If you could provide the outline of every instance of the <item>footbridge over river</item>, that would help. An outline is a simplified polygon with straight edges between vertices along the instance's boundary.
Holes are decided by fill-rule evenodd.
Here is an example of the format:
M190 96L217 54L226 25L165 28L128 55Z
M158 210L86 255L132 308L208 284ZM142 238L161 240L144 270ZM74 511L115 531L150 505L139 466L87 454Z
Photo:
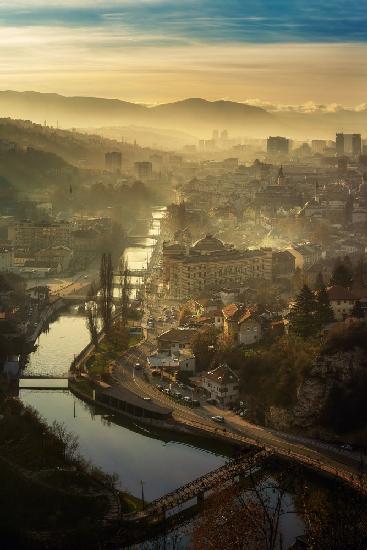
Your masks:
M267 451L259 451L254 453L249 453L229 462L215 470L208 473L149 503L144 510L131 514L126 514L122 516L123 521L142 523L150 523L162 521L166 516L167 512L173 515L176 508L196 498L198 504L202 503L205 499L205 494L213 490L218 486L223 487L225 483L234 482L247 477L258 468L263 461L272 455Z

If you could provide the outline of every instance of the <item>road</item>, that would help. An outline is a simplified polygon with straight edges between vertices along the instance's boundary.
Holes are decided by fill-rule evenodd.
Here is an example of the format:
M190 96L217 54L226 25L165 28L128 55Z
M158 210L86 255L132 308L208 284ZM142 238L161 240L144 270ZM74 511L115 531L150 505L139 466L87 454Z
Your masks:
M174 400L156 387L157 379L149 374L146 369L135 369L134 364L139 363L143 368L146 363L146 358L155 348L154 342L147 341L129 350L119 361L114 370L115 381L120 384L143 397L149 397L157 403L172 409L173 419L180 424L197 427L213 435L219 432L230 440L236 440L240 443L251 444L261 447L285 457L291 457L300 462L310 465L317 470L321 470L334 476L338 476L350 482L356 484L364 467L360 454L343 450L336 446L307 438L283 433L264 427L253 424L237 416L231 411L221 409L207 404L202 398L200 407L192 409L181 402ZM224 425L216 423L210 418L215 415L220 415L224 417L225 421ZM190 396L190 393L177 386L172 388Z

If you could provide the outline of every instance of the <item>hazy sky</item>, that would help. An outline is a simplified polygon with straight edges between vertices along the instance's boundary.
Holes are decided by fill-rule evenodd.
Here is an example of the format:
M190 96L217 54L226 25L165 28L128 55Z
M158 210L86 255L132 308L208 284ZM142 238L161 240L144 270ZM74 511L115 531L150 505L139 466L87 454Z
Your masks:
M62 93L68 95L96 95L149 103L199 96L211 99L225 98L243 101L250 99L259 104L265 101L284 104L301 104L309 102L355 106L367 102L367 12L365 0L241 0L57 0L18 0L0 1L0 89L35 90Z

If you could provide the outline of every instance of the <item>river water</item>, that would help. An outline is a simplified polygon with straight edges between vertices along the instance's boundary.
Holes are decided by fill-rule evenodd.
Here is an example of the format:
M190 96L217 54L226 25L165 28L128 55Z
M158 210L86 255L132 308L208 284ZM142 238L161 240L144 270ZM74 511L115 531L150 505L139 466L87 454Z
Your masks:
M48 389L36 390L22 388L19 393L22 401L36 409L50 424L55 420L64 423L67 429L78 436L81 454L87 459L107 473L119 475L118 487L140 498L143 484L145 498L150 501L224 464L228 457L229 450L220 449L209 442L141 427L132 422L106 416L104 412L84 403L67 390ZM28 376L63 376L67 374L72 359L90 341L84 317L74 309L69 312L61 314L57 320L51 324L48 331L40 335L37 349L30 355L24 374ZM147 238L141 243L127 249L125 253L131 269L141 269L151 255L154 241ZM295 536L302 532L302 523L293 513L292 520L287 522L284 531L287 544L294 541ZM159 219L163 212L159 210L153 213L154 221L150 230L152 235L159 233ZM187 544L183 538L182 549ZM49 381L47 385L52 386L54 381ZM288 505L293 506L290 498Z
M222 465L226 459L224 455L212 449L208 450L195 445L189 440L181 439L141 428L131 422L117 423L107 420L105 415L76 398L67 390L35 390L21 389L21 399L36 409L50 423L56 420L64 423L67 428L79 437L80 449L83 456L107 472L118 474L120 487L137 496L141 496L141 481L143 481L145 497L149 500L156 498L205 473ZM84 317L72 309L70 312L61 314L57 320L50 325L49 331L40 335L37 349L30 356L24 374L28 376L65 376L75 355L89 343L89 336ZM148 237L135 246L127 248L124 253L132 269L142 269L149 260L155 241ZM159 221L165 211L158 209L153 212L153 219L148 235L159 235ZM50 380L47 385L52 386L54 382Z

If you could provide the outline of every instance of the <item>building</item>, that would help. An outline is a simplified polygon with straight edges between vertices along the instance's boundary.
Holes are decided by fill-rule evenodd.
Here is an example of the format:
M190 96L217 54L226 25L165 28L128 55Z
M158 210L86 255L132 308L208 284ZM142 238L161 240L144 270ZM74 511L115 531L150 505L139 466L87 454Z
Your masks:
M122 163L122 156L121 152L117 151L112 151L114 152L107 152L105 155L105 169L115 173L119 173L121 171Z
M11 249L4 247L5 248L0 248L0 271L7 271L12 267L13 261L12 262L13 257L13 253Z
M228 405L235 404L239 398L239 379L236 373L232 371L227 364L222 364L215 369L202 374L201 381L201 386L209 392L211 398L216 399L221 405Z
M33 251L49 248L53 246L64 246L71 247L71 242L72 238L71 233L71 224L64 222L42 222L23 221L16 223L11 232L11 236L13 237L13 243L16 247Z
M336 151L338 155L346 155L359 156L362 151L362 143L361 134L352 134L336 133Z
M36 252L34 256L36 261L55 269L58 272L62 272L68 270L73 256L73 252L70 248L65 246L60 245L58 246L54 246L47 249L40 250Z
M225 246L223 242L211 235L207 235L199 240L191 247L186 247L178 243L163 243L163 285L169 296L175 299L185 299L202 295L204 290L219 290L223 288L232 288L238 289L244 283L250 279L257 279L272 280L272 250L267 248L256 250L239 251L231 247Z
M223 331L224 335L230 338L239 345L252 345L257 343L261 340L262 330L261 324L257 318L256 313L244 306L244 304L231 304L222 309L223 319Z
M335 320L339 321L343 320L347 317L350 316L358 298L356 294L349 288L344 287L339 285L335 285L328 288L327 292L330 303L332 309L334 314Z
M289 279L293 277L295 270L295 257L288 249L283 251L277 251L273 252L272 256L273 276L273 280L285 278Z
M296 268L306 269L317 262L321 259L322 251L321 246L316 244L310 243L306 243L302 244L295 244L288 250L295 258L295 262Z
M161 334L157 337L158 349L159 352L165 352L171 355L173 355L177 352L184 350L192 351L191 346L192 341L194 337L197 333L197 329L187 328L173 328Z
M270 136L267 140L267 152L269 156L284 156L288 155L289 151L289 139L280 136L272 137Z
M325 151L327 147L327 143L326 140L312 140L311 145L312 152L316 154L324 154Z
M193 375L195 374L196 362L195 356L188 350L181 350L177 353L171 355L164 353L155 352L147 357L147 364L152 369L160 369L171 372L176 372L180 373L184 372Z
M138 178L142 180L151 178L152 176L153 171L152 167L152 163L148 161L144 161L142 162L135 162L134 166L135 170L135 173Z

